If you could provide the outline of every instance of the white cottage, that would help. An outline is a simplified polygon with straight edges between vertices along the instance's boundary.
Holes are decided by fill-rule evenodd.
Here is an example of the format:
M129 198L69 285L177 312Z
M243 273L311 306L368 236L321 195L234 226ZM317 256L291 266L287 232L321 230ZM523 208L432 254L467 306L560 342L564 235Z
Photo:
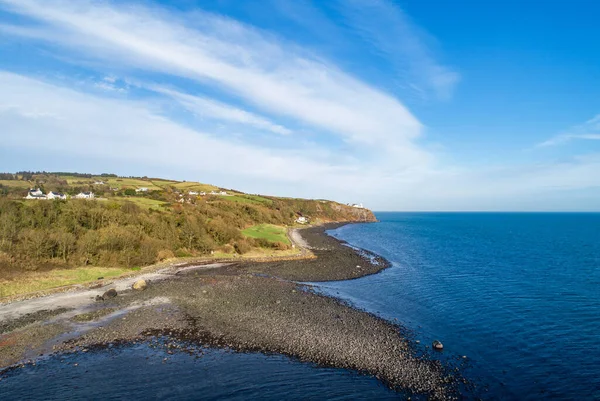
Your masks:
M75 196L75 198L80 199L94 199L95 197L94 193L92 192L81 192Z
M59 199L63 200L67 199L67 196L64 194L57 192L52 191L48 193L47 198L48 199Z
M30 189L25 199L33 199L42 200L47 199L46 195L38 188L39 189Z

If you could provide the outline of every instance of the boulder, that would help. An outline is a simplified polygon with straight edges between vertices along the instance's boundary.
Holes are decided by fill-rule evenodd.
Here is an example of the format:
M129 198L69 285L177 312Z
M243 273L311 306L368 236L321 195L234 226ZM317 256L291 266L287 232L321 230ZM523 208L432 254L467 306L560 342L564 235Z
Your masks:
M113 298L117 296L117 291L114 289L110 289L104 293L102 297L104 299Z
M96 302L100 302L104 301L104 300L103 296L97 295L96 294L95 300Z
M148 283L144 279L140 279L133 284L132 287L133 290L143 291L144 290L148 287Z
M436 350L443 350L443 345L440 341L436 340L432 342L432 348Z

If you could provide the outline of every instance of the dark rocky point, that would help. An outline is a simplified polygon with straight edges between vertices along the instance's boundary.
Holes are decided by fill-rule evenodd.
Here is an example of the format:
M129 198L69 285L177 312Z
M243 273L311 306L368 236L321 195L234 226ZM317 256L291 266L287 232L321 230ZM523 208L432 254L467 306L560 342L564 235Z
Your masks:
M104 293L102 297L103 297L103 299L113 298L117 296L118 295L116 289L110 289Z

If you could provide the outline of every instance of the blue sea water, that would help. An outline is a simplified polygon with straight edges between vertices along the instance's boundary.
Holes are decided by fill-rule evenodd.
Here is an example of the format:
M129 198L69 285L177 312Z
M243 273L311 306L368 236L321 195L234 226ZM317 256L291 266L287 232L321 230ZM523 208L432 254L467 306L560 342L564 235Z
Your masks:
M446 348L440 358L467 356L470 366L464 373L478 383L484 397L492 399L574 399L581 400L600 399L600 214L538 213L377 213L380 223L345 226L329 233L356 246L379 253L393 263L391 268L379 274L356 280L321 284L322 290L389 319L398 318L424 346L438 338Z
M307 400L314 399L341 400L370 399L393 400L399 398L397 394L381 385L376 379L340 369L318 368L311 364L302 363L280 355L266 355L255 353L239 353L216 349L205 349L192 355L184 352L170 353L168 348L151 346L145 343L93 351L83 354L56 355L40 361L35 365L13 371L0 379L0 400L241 400Z
M477 385L477 394L485 399L530 400L600 400L600 214L472 213L377 213L380 223L346 225L330 233L356 246L378 253L390 261L392 266L381 273L355 280L316 284L321 291L346 300L361 308L402 324L409 330L416 346L424 350L437 338L445 344L444 352L430 354L450 363L467 356L463 374ZM53 356L5 375L0 382L0 399L264 399L268 400L291 399L395 399L403 396L385 388L374 379L343 370L321 368L280 356L205 350L201 359L182 353L168 354L167 350L150 348L146 345L133 345L82 354Z

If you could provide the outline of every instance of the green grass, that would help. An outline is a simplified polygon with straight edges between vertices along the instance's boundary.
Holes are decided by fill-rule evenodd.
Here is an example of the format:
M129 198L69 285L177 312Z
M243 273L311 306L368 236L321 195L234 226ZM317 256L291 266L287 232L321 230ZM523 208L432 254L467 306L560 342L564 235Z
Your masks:
M15 180L0 180L0 184L7 187L17 188L30 189L30 188L32 184L27 181Z
M152 181L133 178L106 177L96 176L89 178L70 176L60 176L60 178L65 179L69 185L86 184L90 185L97 181L101 181L111 188L117 188L121 189L126 188L130 188L135 189L141 187L145 187L151 190L162 190L160 186L155 185Z
M214 190L215 191L219 189L218 187L211 185L207 184L203 184L196 182L178 182L174 184L171 185L178 189L186 191L203 191L208 193L209 192Z
M258 196L254 195L237 194L230 196L222 196L222 199L234 202L255 204L270 205L272 204L272 200Z
M132 178L113 178L115 177L107 178L97 177L92 180L92 182L97 180L102 181L107 185L111 187L116 187L120 189L125 188L130 188L134 189L142 187L146 187L150 190L161 190L162 188L154 184L150 181Z
M167 180L157 179L153 179L155 180L151 180L152 184L163 189L164 189L169 186L173 186L179 182L177 181Z
M285 227L268 224L260 224L247 228L242 231L243 235L253 238L263 238L268 240L272 242L282 242L289 245L291 243L287 236L287 231Z
M86 283L94 281L101 277L106 279L116 277L132 270L131 269L119 268L87 267L81 267L72 269L59 269L42 272L36 272L26 273L14 280L0 280L0 297L29 293L68 285Z
M222 199L225 200L240 203L260 204L262 203L244 196L234 195L232 196L222 196Z
M142 208L151 209L160 209L162 206L168 204L165 202L153 199L141 197L114 197L110 200L113 200L119 202L129 201L137 205Z

